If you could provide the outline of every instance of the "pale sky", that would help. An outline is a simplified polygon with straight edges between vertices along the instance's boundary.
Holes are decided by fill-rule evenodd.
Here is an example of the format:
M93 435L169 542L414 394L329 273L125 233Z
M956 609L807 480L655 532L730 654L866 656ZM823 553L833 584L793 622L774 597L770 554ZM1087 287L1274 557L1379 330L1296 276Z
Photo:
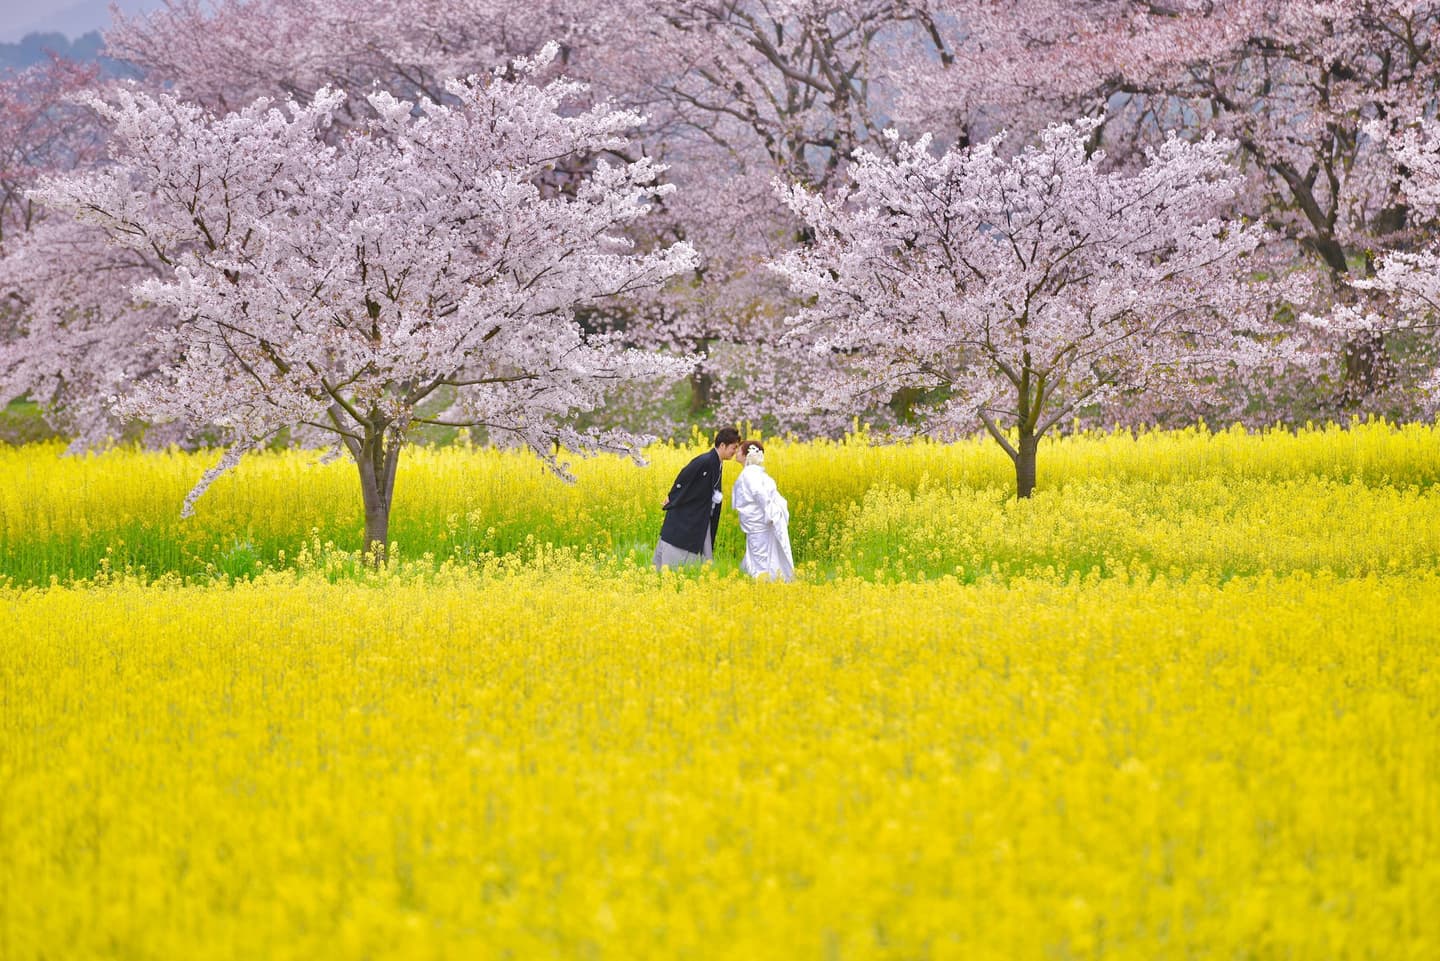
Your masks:
M0 0L0 43L15 42L30 32L59 32L73 39L92 30L103 30L111 21L109 9L112 0ZM115 5L128 14L163 7L163 0L115 0Z

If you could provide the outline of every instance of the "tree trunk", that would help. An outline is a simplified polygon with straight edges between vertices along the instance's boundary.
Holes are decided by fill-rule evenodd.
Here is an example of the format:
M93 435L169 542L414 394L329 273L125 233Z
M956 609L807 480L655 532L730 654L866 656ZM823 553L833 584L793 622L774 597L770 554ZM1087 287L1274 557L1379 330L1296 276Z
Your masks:
M925 397L926 391L917 387L908 386L897 389L891 396L887 405L894 415L898 423L905 425L913 424L916 420L915 407Z
M1360 408L1373 396L1391 383L1394 377L1394 370L1386 349L1384 333L1376 331L1355 334L1342 348L1343 380L1339 388L1338 402L1342 409ZM1356 290L1348 283L1351 273L1342 246L1332 239L1316 246L1330 270L1333 302L1337 304L1354 305L1357 299ZM1365 276L1373 276L1373 266L1367 261Z
M1029 429L1022 427L1020 431L1019 442L1014 458L1016 472L1017 498L1030 498L1036 484L1036 464L1039 438Z
M384 563L389 542L388 529L400 443L399 437L391 437L387 445L387 432L382 430L368 432L355 454L360 476L365 517L364 552L372 556L376 567Z
M1373 331L1357 335L1346 344L1344 350L1344 382L1341 389L1341 404L1347 408L1362 407L1365 401L1389 385L1394 377L1393 364L1388 356L1383 332Z
M1344 246L1336 236L1335 221L1336 206L1332 199L1328 209L1315 194L1314 170L1306 177L1288 163L1272 163L1272 167L1288 183L1295 204L1312 226L1315 234L1301 243L1315 252L1327 269L1334 302L1338 304L1354 304L1357 295L1348 282L1352 275L1350 259ZM1386 353L1383 333L1373 332L1359 334L1342 347L1343 381L1339 387L1337 401L1342 408L1357 408L1390 382L1394 373ZM1403 211L1391 214L1390 224L1404 225ZM1374 272L1367 259L1366 276Z
M706 370L698 368L690 375L689 384L691 389L689 407L690 413L697 414L708 411L712 403L715 383L712 375Z

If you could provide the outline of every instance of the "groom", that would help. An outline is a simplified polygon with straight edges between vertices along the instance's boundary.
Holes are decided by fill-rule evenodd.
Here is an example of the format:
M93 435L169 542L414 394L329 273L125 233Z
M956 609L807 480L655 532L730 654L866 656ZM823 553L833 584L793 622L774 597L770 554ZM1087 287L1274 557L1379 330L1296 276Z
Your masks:
M694 458L680 471L662 507L666 513L653 561L656 570L711 560L720 513L722 461L733 458L740 445L740 434L734 427L724 427L715 434L713 449Z

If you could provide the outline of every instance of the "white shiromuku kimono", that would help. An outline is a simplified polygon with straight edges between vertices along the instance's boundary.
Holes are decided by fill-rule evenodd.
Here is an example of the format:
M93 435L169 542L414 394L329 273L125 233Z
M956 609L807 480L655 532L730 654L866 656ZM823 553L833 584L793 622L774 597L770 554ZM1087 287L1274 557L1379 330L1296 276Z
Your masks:
M731 496L732 504L739 516L740 525L746 536L746 551L741 563L742 570L754 577L766 574L775 579L792 580L794 573L793 557L788 534L789 511L787 502L779 493L776 484L761 465L751 463L744 467L733 486Z

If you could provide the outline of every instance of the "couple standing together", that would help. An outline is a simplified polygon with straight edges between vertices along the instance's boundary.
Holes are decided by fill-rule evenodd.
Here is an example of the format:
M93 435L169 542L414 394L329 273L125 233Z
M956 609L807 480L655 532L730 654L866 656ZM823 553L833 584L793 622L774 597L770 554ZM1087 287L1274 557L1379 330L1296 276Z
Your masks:
M710 561L724 496L721 491L722 462L734 458L744 466L732 489L732 503L746 537L746 551L741 563L742 570L753 577L765 576L790 581L794 575L793 560L788 534L789 506L764 468L764 446L757 440L742 440L737 429L728 426L716 432L713 449L693 459L680 471L662 506L666 513L653 561L656 569Z

